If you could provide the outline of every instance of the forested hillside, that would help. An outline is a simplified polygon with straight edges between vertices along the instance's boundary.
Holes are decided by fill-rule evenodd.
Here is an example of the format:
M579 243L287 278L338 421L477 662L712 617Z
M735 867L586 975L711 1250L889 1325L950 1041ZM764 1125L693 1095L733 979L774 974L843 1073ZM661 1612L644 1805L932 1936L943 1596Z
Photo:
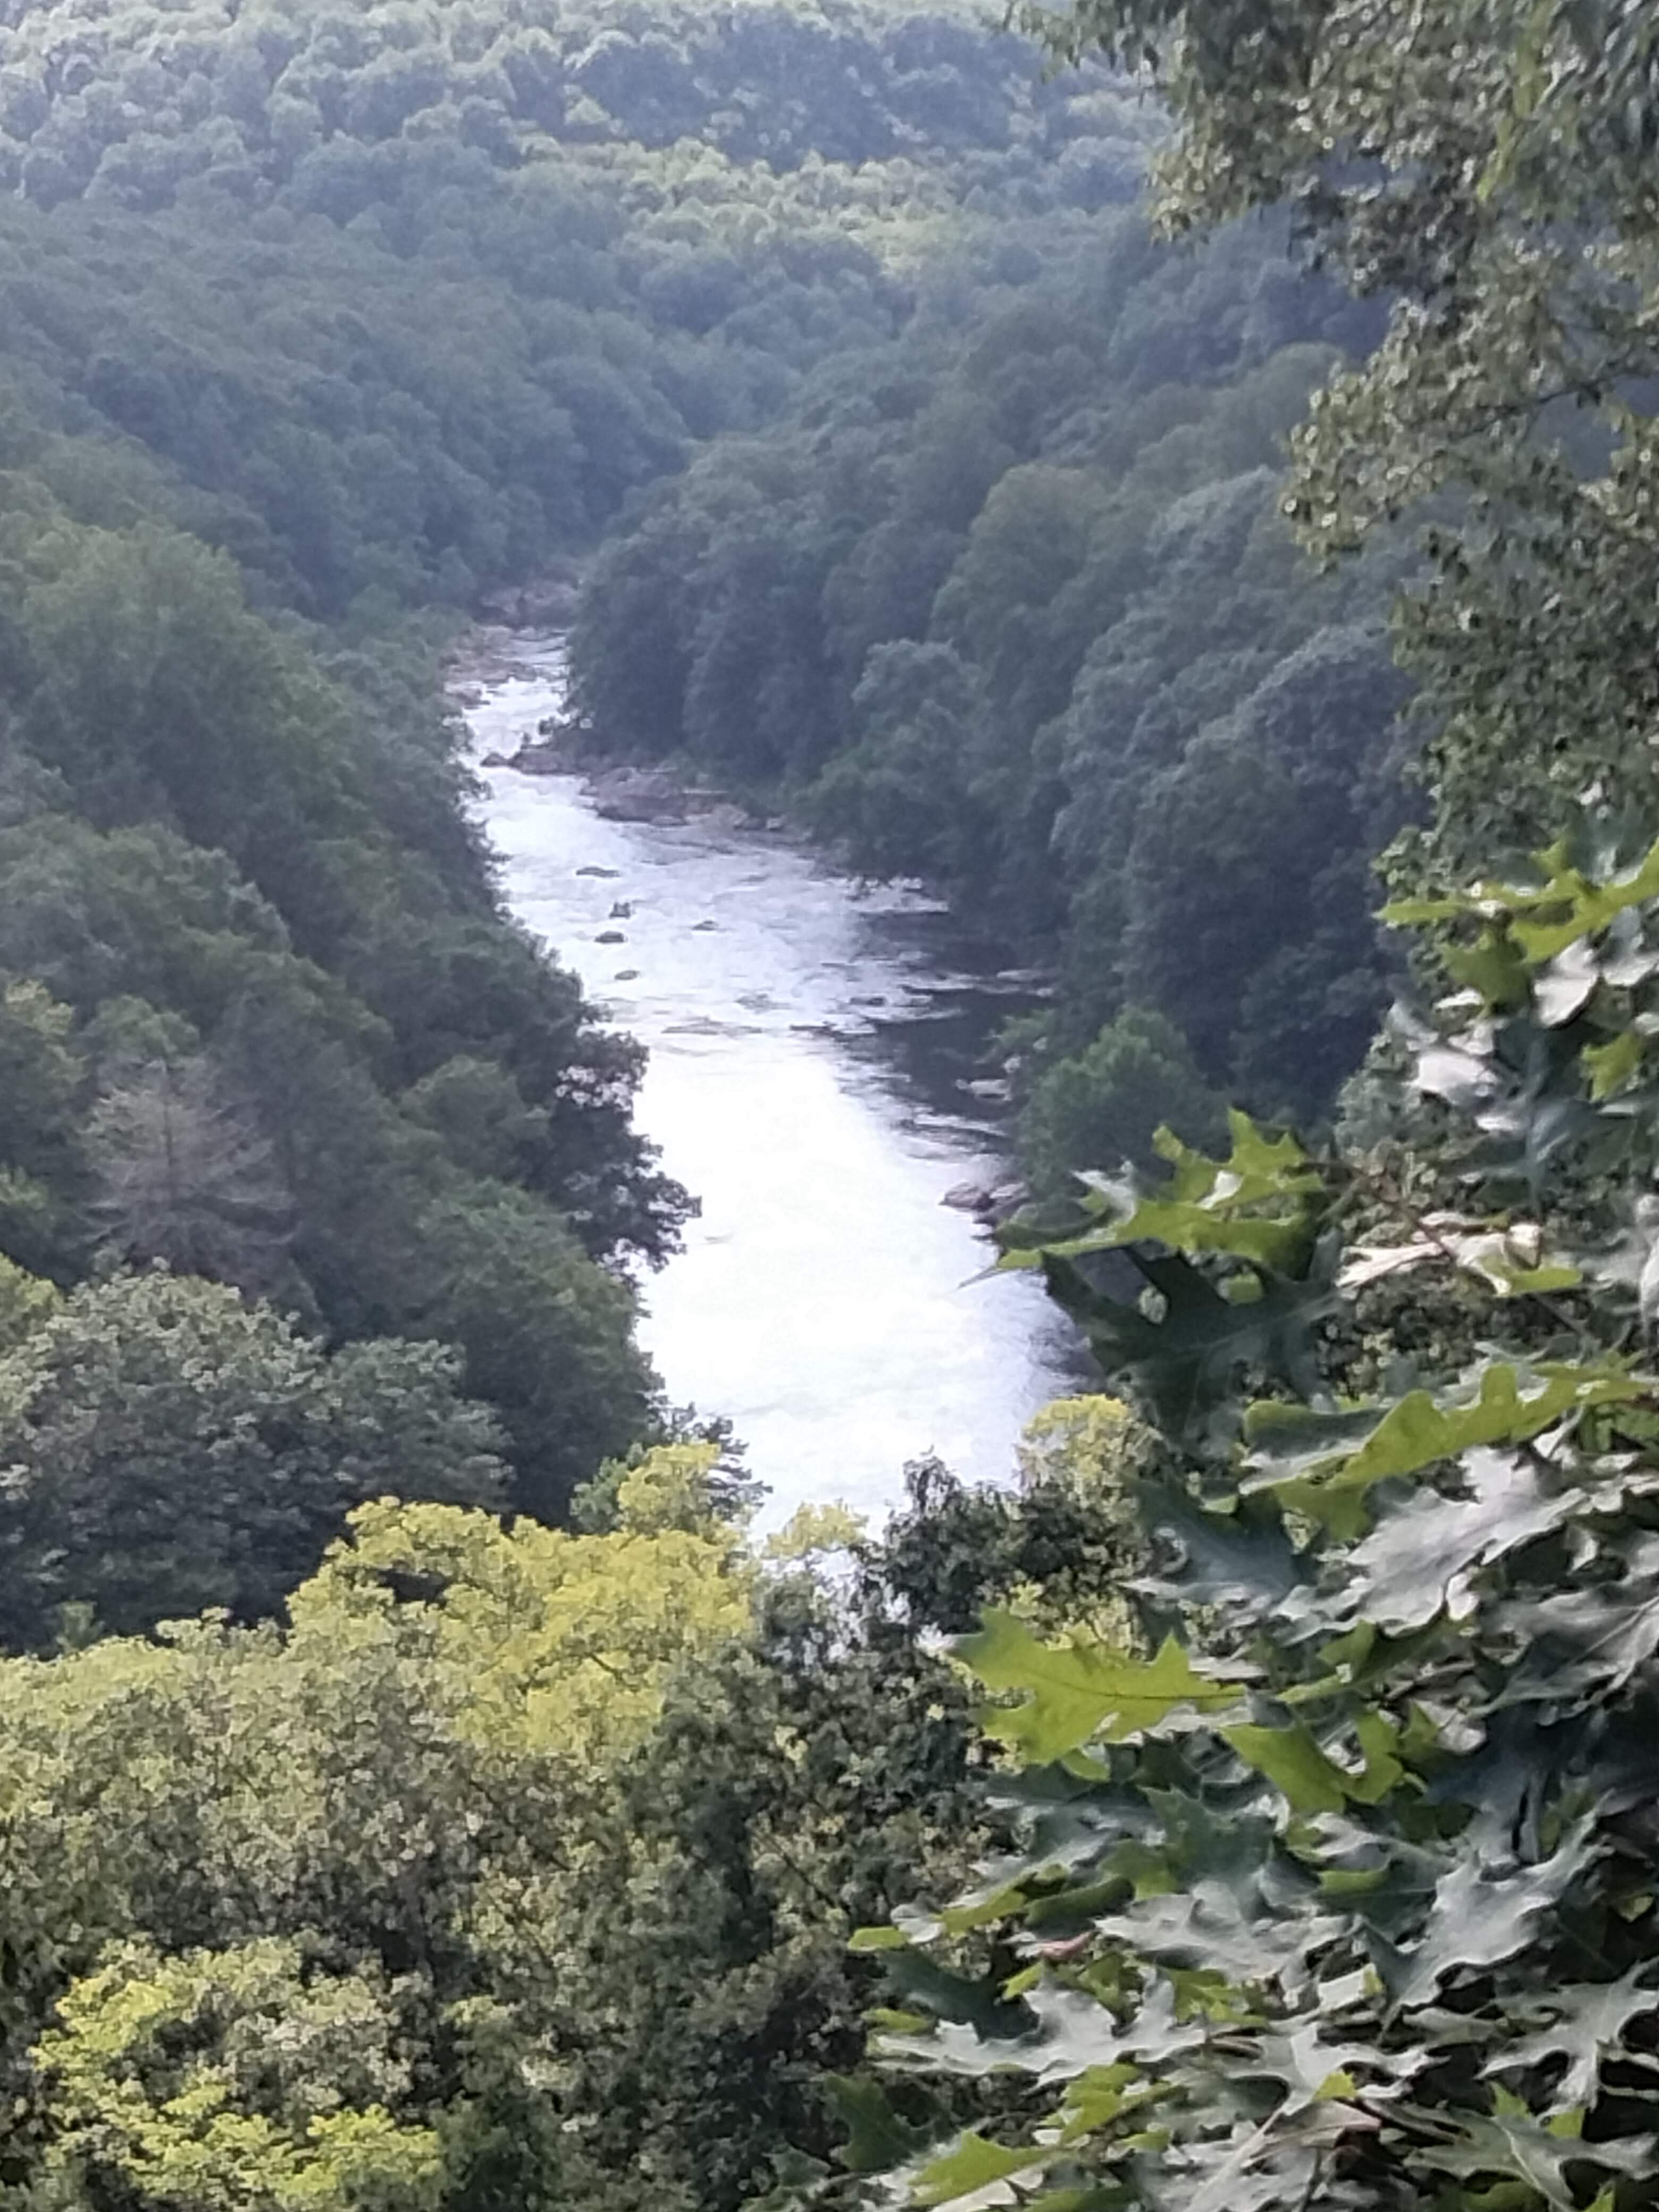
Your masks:
M29 1274L66 1289L112 1265L158 1261L273 1300L333 1341L428 1338L459 1347L462 1387L495 1409L515 1502L552 1514L604 1456L653 1432L653 1381L634 1347L627 1266L660 1259L685 1211L627 1126L639 1058L501 916L465 810L468 787L437 693L442 632L404 619L569 563L635 487L677 470L698 439L770 420L824 359L902 328L915 312L917 270L945 243L989 253L1008 207L1085 205L1133 193L1152 119L1101 73L1049 84L1030 47L948 15L757 10L726 22L695 9L589 23L495 9L16 9L3 30L0 315L5 900L4 1252Z
M635 1339L635 1273L670 1251L688 1206L629 1125L640 1056L501 910L439 677L455 629L491 588L568 580L629 491L674 473L705 440L778 420L823 364L902 331L941 253L994 267L1008 220L1132 198L1157 118L1101 72L1050 82L1028 46L944 9L605 11L279 6L7 10L0 81L0 2195L32 2212L614 2205L736 2206L836 2137L817 2069L855 2060L868 1978L843 1939L980 1832L961 1692L918 1641L1082 1547L1067 1587L1094 1587L1115 1553L1109 1516L1078 1486L1122 1450L1122 1418L1065 1422L1036 1506L964 1497L934 1468L890 1551L863 1550L855 1590L750 1550L732 1521L748 1489L711 1446L682 1445Z
M0 2207L70 2212L1652 2212L1657 2162L1658 1219L1658 230L1659 24L1620 0L1088 0L1017 35L941 3L556 9L544 0L0 4ZM635 1335L638 1273L672 1249L690 1206L632 1125L641 1056L504 910L441 681L446 653L490 592L576 580L576 730L596 754L684 757L799 817L866 873L921 877L1057 974L1054 998L1010 1037L1040 1210L1000 1230L1003 1266L1039 1272L1121 1395L1067 1398L1036 1417L1006 1489L970 1490L926 1460L879 1536L826 1505L763 1542L722 1429L666 1407ZM1304 1142L1223 1102L1325 1125ZM1369 871L1390 839L1385 938Z
M1093 85L1071 81L1044 87L1041 58L1020 39L988 36L988 21L966 0L834 0L824 7L751 0L716 10L672 0L635 0L622 8L487 1L434 9L394 0L291 7L278 0L184 0L184 5L36 5L15 0L5 9L3 107L7 180L44 205L79 194L155 206L198 178L254 204L284 187L323 205L331 178L380 200L380 177L448 137L507 170L558 145L653 149L694 139L728 161L793 170L811 160L848 164L1023 154L1019 169L1036 176L1049 118L1088 100ZM402 142L413 151L377 158L371 149Z
M111 527L72 519L23 457L5 480L3 640L0 1050L4 1060L0 1237L11 1262L65 1288L110 1264L160 1261L277 1301L332 1338L435 1337L464 1347L471 1390L493 1399L509 1427L523 1501L554 1504L602 1455L640 1433L649 1380L631 1346L629 1293L600 1262L662 1249L684 1201L654 1174L627 1121L638 1054L592 1022L575 988L502 918L461 806L464 782L416 641L395 667L387 647L307 645L251 612L230 561L155 519Z
M1655 568L1659 22L1642 6L1367 5L1085 0L1030 19L1059 53L1100 50L1146 67L1169 97L1179 133L1158 182L1166 221L1208 229L1250 208L1293 206L1314 247L1358 289L1395 293L1382 345L1317 397L1297 437L1286 509L1313 550L1346 556L1407 514L1429 525L1397 617L1403 656L1437 714L1425 762L1431 817L1395 848L1389 922L1415 933L1415 981L1337 1142L1309 1147L1238 1115L1213 1158L1165 1143L1158 1176L1092 1178L1060 1237L1030 1221L1004 1231L1007 1264L1041 1269L1163 1439L1138 1487L1131 1632L1079 1615L1057 1638L1000 1607L956 1648L991 1698L983 1719L1006 1757L996 1794L1024 1809L1023 1845L858 1939L897 1963L840 2174L818 2177L820 2203L1146 2207L1149 2210L1642 2212L1659 2200L1654 1822L1656 1796L1656 1128Z
M1047 1191L1099 1156L1144 1152L1160 1120L1208 1133L1228 1088L1268 1112L1322 1113L1364 1050L1387 992L1369 867L1405 816L1384 610L1403 556L1384 554L1322 584L1302 564L1279 507L1285 439L1315 386L1381 327L1365 307L1296 272L1276 225L1186 252L1154 245L1139 213L1082 222L1053 216L1003 225L994 254L942 256L902 333L817 371L780 429L720 441L631 513L592 567L573 641L576 702L594 748L645 757L683 749L739 787L781 788L860 872L925 879L994 933L1060 969L1054 1014L1024 1037L1029 1164Z
M1029 1164L1047 1188L1104 1145L1139 1153L1164 1113L1202 1133L1231 1084L1266 1110L1322 1111L1359 1054L1385 994L1364 866L1401 818L1381 623L1387 568L1316 594L1273 514L1283 435L1332 359L1373 342L1375 317L1296 273L1275 231L1194 256L1152 246L1132 204L1160 125L1156 108L1103 69L1047 78L1031 46L951 9L517 10L209 7L13 10L0 65L0 167L17 194L0 223L0 274L15 407L46 434L35 465L88 520L156 510L237 558L261 603L363 623L410 601L464 605L590 546L627 497L714 445L594 574L576 666L598 746L641 757L682 748L740 784L781 781L856 868L933 879L979 922L1063 975L1055 1019L1020 1044ZM1223 817L1231 842L1193 913L1181 853ZM1212 950L1208 1003L1193 1002L1170 953L1195 927ZM1261 1010L1312 1007L1263 1044ZM1271 775L1240 773L1241 750L1272 755Z
M808 364L898 327L911 308L910 274L946 240L994 232L1003 212L1132 198L1155 118L1102 73L1048 83L1030 46L950 11L645 9L589 19L536 9L276 6L15 9L0 39L0 171L16 194L0 225L7 368L52 429L120 433L127 472L86 497L162 499L288 600L335 614L367 592L470 603L475 592L587 543L627 489L677 467L693 441L774 415Z

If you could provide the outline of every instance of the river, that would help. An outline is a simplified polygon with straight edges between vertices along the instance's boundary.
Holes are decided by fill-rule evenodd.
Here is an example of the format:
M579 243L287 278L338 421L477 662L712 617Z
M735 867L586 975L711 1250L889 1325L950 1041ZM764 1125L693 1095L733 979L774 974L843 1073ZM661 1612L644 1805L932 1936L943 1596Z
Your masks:
M987 1074L978 1054L995 1023L1019 1003L1018 983L973 970L958 932L936 904L902 891L863 892L788 840L760 830L644 825L600 819L575 778L483 769L485 823L512 910L582 982L605 1015L649 1049L636 1118L672 1173L702 1201L682 1253L645 1283L641 1337L673 1402L729 1416L770 1497L764 1520L776 1522L803 1501L839 1499L877 1522L902 1494L904 1462L934 1451L964 1478L1008 1480L1020 1427L1040 1404L1076 1385L1076 1353L1064 1326L1030 1278L981 1276L992 1253L969 1216L940 1202L951 1186L1007 1174L994 1107L965 1086ZM520 637L463 698L476 757L509 753L561 701L559 641Z

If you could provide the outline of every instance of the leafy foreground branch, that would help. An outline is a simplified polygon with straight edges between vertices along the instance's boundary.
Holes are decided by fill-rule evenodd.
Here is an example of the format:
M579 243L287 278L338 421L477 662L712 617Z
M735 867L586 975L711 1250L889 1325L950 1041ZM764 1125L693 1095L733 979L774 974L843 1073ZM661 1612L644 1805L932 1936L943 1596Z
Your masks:
M872 2055L893 2081L840 2085L854 2136L823 2193L922 2206L1253 2212L1255 2207L1632 2208L1659 2203L1659 1378L1647 1353L1659 1259L1652 1232L1659 848L1627 866L1594 830L1543 856L1530 880L1390 908L1389 920L1440 931L1449 995L1397 1026L1413 1140L1316 1156L1236 1116L1230 1158L1212 1161L1169 1141L1162 1183L1091 1182L1073 1234L1013 1229L1003 1265L1038 1267L1164 1443L1138 1495L1146 1548L1123 1649L1080 1630L1050 1643L1000 1611L956 1649L992 1696L982 1720L1012 1753L997 1793L1024 1817L1023 1847L950 1906L862 1932L860 1947L897 1954L906 2009L879 2014ZM981 2124L945 2142L967 2098Z

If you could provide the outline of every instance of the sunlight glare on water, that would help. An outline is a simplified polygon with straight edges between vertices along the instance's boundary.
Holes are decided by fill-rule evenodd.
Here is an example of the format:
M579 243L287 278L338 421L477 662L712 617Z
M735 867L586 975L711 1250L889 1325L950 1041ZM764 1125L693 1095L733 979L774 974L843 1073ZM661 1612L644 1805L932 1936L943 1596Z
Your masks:
M636 1117L671 1172L702 1201L680 1255L646 1282L642 1338L673 1401L729 1416L771 1495L767 1520L781 1520L801 1501L839 1498L877 1520L901 1493L903 1462L933 1450L966 1478L1008 1480L1022 1424L1047 1399L1075 1386L1075 1352L1041 1291L1024 1277L973 1282L992 1255L968 1216L939 1202L952 1183L1006 1176L995 1129L964 1084L958 1035L964 1015L982 1029L1008 1008L973 977L938 972L940 915L927 902L901 893L862 895L808 854L762 830L609 822L597 816L576 779L491 769L483 816L511 908L650 1054ZM517 672L489 682L466 713L477 754L510 753L561 698L557 641L517 639L509 650Z

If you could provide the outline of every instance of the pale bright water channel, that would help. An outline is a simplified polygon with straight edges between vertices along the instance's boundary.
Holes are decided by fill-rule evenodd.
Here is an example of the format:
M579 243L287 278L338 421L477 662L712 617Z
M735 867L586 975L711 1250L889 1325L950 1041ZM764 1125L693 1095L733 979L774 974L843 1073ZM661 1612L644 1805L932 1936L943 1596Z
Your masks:
M988 1031L1019 1001L993 977L965 972L959 934L928 902L898 892L865 894L785 839L762 830L606 822L595 813L575 778L487 769L484 817L511 908L650 1054L636 1117L671 1172L702 1200L682 1254L646 1281L642 1338L673 1401L729 1416L771 1495L769 1522L805 1500L839 1498L877 1519L901 1494L903 1462L933 1450L965 1477L1008 1480L1020 1426L1042 1401L1076 1385L1076 1352L1038 1288L1025 1277L972 1282L992 1255L970 1218L939 1202L952 1184L1006 1176L995 1111L964 1087L987 1073L977 1056ZM484 702L466 711L477 756L511 752L561 699L557 641L518 638L507 648L518 673L486 679Z

